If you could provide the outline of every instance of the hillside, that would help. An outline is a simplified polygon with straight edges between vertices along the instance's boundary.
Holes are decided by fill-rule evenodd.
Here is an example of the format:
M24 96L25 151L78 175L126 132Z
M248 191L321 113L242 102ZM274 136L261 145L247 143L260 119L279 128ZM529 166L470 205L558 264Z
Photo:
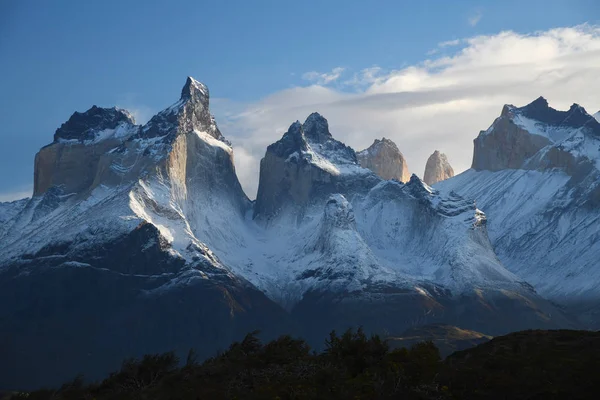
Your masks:
M224 352L200 364L196 362L192 351L181 366L173 353L145 356L140 360L126 360L121 369L100 382L85 386L81 376L55 390L43 390L6 396L9 400L125 399L324 399L597 399L597 371L600 366L600 333L584 331L523 331L496 338L474 348L457 352L441 362L438 350L432 342L419 342L410 347L391 350L387 342L376 336L368 337L360 330L339 335L332 333L326 341L326 349L321 353L311 352L305 341L286 336L262 345L254 334L247 335L243 341L234 343Z

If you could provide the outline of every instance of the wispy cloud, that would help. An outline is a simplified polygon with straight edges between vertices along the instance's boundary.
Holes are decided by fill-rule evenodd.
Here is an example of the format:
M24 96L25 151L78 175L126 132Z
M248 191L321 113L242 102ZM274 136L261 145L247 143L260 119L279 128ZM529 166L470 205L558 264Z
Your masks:
M332 71L328 73L322 73L315 71L306 72L302 76L303 79L319 85L326 85L336 81L340 78L345 69L342 67L337 67L332 69Z
M445 41L438 44L438 47L444 48L445 47L449 47L458 46L461 42L461 40L459 39L455 39L453 40Z
M124 93L119 96L117 103L117 106L124 109L128 110L133 116L137 124L143 124L147 122L158 110L154 110L141 102L138 95L134 93Z
M257 102L244 105L239 113L230 116L224 121L217 116L223 132L234 143L235 159L242 183L250 196L256 193L259 163L267 145L279 139L293 120L304 120L312 111L318 111L328 118L333 135L358 150L368 147L374 138L385 136L395 141L407 158L410 171L422 175L427 156L437 148L447 154L455 170L461 171L470 167L472 155L472 141L481 129L486 129L499 114L504 103L524 105L541 95L546 96L553 107L565 109L575 102L588 107L592 113L599 107L597 94L600 90L596 66L600 64L600 27L583 26L563 28L529 34L507 32L463 39L453 52L395 70L384 70L376 66L364 69L336 88L315 84L278 91Z
M426 54L427 56L431 56L440 53L440 51L446 48L453 47L460 45L463 41L460 39L453 39L455 40L450 40L438 43L436 48L429 50Z
M468 21L469 25L473 27L477 25L479 23L483 16L483 14L481 10L478 10L468 17Z

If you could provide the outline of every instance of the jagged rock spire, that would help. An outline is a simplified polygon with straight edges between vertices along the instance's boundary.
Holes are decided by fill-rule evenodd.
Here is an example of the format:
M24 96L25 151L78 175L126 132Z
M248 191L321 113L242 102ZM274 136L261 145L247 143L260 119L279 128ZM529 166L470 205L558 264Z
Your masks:
M393 141L384 137L380 140L376 139L370 147L357 153L357 157L359 162L362 167L370 169L383 179L395 179L402 182L407 182L410 178L410 174L408 169L406 160L396 145Z
M323 116L316 112L309 115L302 126L306 137L315 142L320 143L324 142L332 138L329 128L328 121Z
M184 101L190 100L199 101L208 109L209 103L209 91L207 86L191 77L188 76L185 84L181 91L181 95L180 99Z
M209 109L209 90L205 85L191 77L188 77L185 84L182 89L180 99L178 102L157 114L143 127L142 134L146 137L151 137L166 136L171 139L179 134L183 134L195 131L200 131L205 132L217 139L225 142L224 138L218 129Z
M445 154L441 153L436 149L433 154L428 158L425 169L423 179L426 184L431 185L443 180L450 178L454 176L454 172Z

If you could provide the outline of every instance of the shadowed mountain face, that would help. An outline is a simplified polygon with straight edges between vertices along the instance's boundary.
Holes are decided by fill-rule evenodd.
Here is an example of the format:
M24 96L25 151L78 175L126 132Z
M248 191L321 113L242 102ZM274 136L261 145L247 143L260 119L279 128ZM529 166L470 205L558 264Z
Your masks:
M502 113L486 131L482 131L474 142L473 168L451 179L437 184L436 188L443 192L453 191L469 198L473 198L490 219L488 226L491 240L496 252L505 266L535 286L539 293L576 311L588 327L600 327L600 271L597 267L600 256L600 214L597 209L600 204L600 123L575 103L567 112L551 109L542 97L524 107L504 106Z
M59 139L41 150L36 157L36 190L33 199L0 208L5 221L0 231L0 336L1 342L0 387L13 388L51 385L82 373L91 379L99 378L119 365L123 357L175 349L182 355L194 346L202 357L207 357L252 330L261 329L267 338L292 328L288 314L242 277L234 275L192 231L204 226L218 236L227 228L227 219L218 214L215 204L230 218L241 218L251 207L237 180L230 146L223 138L208 111L208 92L202 84L188 77L180 100L156 116L145 126L132 126L133 120L108 117L127 114L119 110L92 108L89 112L74 115L59 131ZM79 128L78 137L66 138L65 127L75 126Z
M427 323L445 323L496 334L524 328L571 326L571 321L520 277L508 271L498 259L488 237L487 218L469 198L432 189L413 174L406 183L383 179L360 165L355 151L334 138L324 117L313 112L304 123L294 122L280 140L268 147L261 165L258 199L252 204L241 189L233 162L233 150L210 115L208 88L189 77L177 102L154 116L146 125L138 126L124 110L95 108L72 117L59 131L58 139L35 155L35 195L27 201L0 205L0 245L0 335L3 358L13 363L0 363L0 387L29 387L61 382L81 372L93 379L115 368L124 357L176 349L180 354L194 346L204 358L249 331L260 328L266 337L281 333L299 333L317 347L331 329L343 330L360 325L368 331L398 335L410 327Z
M56 130L54 137L54 142L65 141L79 141L94 140L98 136L102 135L106 131L114 130L121 125L126 126L136 124L133 116L126 111L115 107L111 108L100 108L94 105L87 111L83 113L75 112L71 117Z

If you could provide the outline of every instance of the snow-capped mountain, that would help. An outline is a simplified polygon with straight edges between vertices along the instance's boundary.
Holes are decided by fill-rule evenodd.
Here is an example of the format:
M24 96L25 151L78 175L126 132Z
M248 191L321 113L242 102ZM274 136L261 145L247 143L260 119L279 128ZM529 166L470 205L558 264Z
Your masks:
M482 131L475 140L473 165L471 169L451 179L439 183L435 187L444 192L452 190L468 198L476 199L478 205L490 218L489 233L496 252L506 267L533 285L540 294L585 313L583 318L594 326L598 326L598 318L593 315L600 305L600 211L600 123L576 103L567 111L558 111L550 107L545 99L539 98L530 104L520 108L510 105L504 106L501 114L486 131Z
M370 169L383 179L389 180L394 179L403 182L408 182L410 176L406 160L394 142L385 138L380 139L375 139L372 145L366 149L357 153L359 163L362 167Z
M115 368L124 357L173 349L183 352L195 346L204 357L251 330L260 329L267 335L293 332L319 343L328 331L360 325L371 331L399 332L424 322L445 322L494 334L522 328L570 326L569 320L520 277L506 270L495 254L487 235L486 218L473 202L453 192L442 194L413 175L407 183L383 179L359 164L355 151L332 137L326 118L313 112L304 123L294 122L280 140L269 146L261 163L259 190L255 203L246 198L235 173L232 145L223 137L210 113L208 88L189 77L178 101L140 127L125 110L96 107L74 115L56 131L53 142L40 150L35 159L34 196L28 200L0 206L4 229L0 233L0 339L10 344L8 358L17 362L0 366L0 385L41 385L63 381L82 371L92 378Z
M435 150L430 156L427 161L426 164L423 177L424 182L431 185L454 176L454 171L449 162L445 154Z
M473 203L453 193L443 196L413 175L406 185L394 180L386 181L358 165L354 151L333 138L325 118L313 112L303 124L295 122L279 141L269 146L261 164L259 191L254 208L258 243L251 245L255 254L248 254L250 268L237 271L294 314L339 324L369 320L379 328L395 329L418 320L450 320L465 325L478 324L490 331L504 329L514 323L529 325L539 323L551 313L564 324L561 314L534 293L530 286L504 268L495 255L487 237L485 216ZM240 251L230 249L221 253L214 250L223 260ZM390 313L402 314L405 319L392 318ZM240 265L231 258L226 265ZM487 312L478 306L488 304ZM263 248L260 258L255 252ZM504 314L510 308L511 317Z
M0 240L0 336L7 346L3 359L14 360L10 365L0 363L0 387L54 384L82 371L91 379L117 367L123 357L173 349L183 353L193 346L206 357L257 327L272 334L287 330L289 318L283 310L242 277L232 273L194 233L223 241L233 240L228 223L242 219L251 206L235 175L231 146L224 140L208 110L208 91L204 85L188 77L179 101L154 117L145 126L137 126L120 110L94 108L90 111L75 115L57 131L54 141L36 154L34 195L5 223Z

